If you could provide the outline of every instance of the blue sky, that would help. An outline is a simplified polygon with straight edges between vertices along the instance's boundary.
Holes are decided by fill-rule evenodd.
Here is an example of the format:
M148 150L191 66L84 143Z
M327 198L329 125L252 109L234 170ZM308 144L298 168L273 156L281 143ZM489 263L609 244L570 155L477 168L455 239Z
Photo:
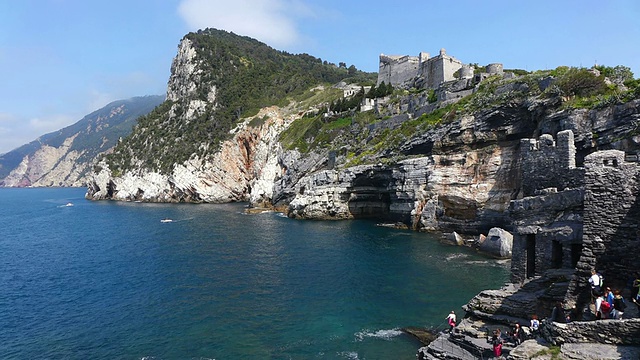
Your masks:
M635 0L529 1L429 1L263 0L120 0L98 1L76 0L0 0L0 154L75 122L112 101L135 96L165 94L171 63L181 38L188 32L207 27L219 28L258 39L277 49L295 53L307 53L334 63L343 62L366 71L377 71L379 54L416 55L422 50L436 55L441 47L463 62L484 64L501 61L505 67L532 70L554 68L561 65L590 67L595 63L613 66L620 64L631 68L636 77L640 77L640 2Z

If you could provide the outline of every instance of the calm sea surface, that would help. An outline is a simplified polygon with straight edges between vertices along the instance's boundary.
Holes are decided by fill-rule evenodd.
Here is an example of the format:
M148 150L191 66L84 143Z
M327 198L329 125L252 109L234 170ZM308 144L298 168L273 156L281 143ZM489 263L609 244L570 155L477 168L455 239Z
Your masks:
M275 213L243 215L243 204L213 205L91 202L84 199L85 189L0 189L0 359L414 359L419 343L398 329L407 326L444 326L444 319L452 309L462 316L461 306L483 288L498 288L509 278L507 265L483 258L471 250L443 245L430 235L377 227L369 221L320 222L292 220ZM162 218L172 218L174 222L162 223Z

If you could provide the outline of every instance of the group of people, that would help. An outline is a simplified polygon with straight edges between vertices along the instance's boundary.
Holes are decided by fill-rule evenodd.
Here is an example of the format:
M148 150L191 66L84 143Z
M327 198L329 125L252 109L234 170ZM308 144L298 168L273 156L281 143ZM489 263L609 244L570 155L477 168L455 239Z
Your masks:
M525 332L523 328L519 323L515 323L510 333L507 334L507 340L511 342L515 346L519 345L527 338L527 334ZM493 353L494 357L500 357L502 354L502 349L504 342L501 329L499 328L494 330L492 336L489 340L492 345ZM536 337L539 333L539 329L540 323L536 315L532 315L530 323L530 336Z
M527 337L527 335L522 327L519 323L515 323L511 332L507 334L507 339L517 346L523 342ZM493 348L493 353L495 357L500 357L502 354L502 347L504 342L501 329L499 328L493 332L493 336L489 340ZM530 323L530 336L537 336L539 333L540 322L538 319L537 315L533 314L531 318ZM449 326L449 333L453 332L456 325L457 318L455 312L452 310L445 319Z
M595 316L597 320L602 319L622 319L627 304L624 298L621 294L620 290L616 289L613 290L609 287L604 287L604 277L594 269L591 272L591 277L589 278L594 306L595 306ZM640 307L640 300L638 290L640 287L640 274L636 273L631 285L632 289L631 300Z
M616 289L612 291L610 287L604 287L604 277L593 269L592 275L589 279L590 284L595 306L596 319L621 319L627 306L627 305L620 291ZM575 314L567 314L563 308L562 303L558 302L553 309L550 320L558 322L570 322ZM499 328L494 331L490 339L493 349L493 353L495 357L500 357L502 354L503 339L501 330ZM515 345L519 345L526 338L526 334L520 324L516 323L507 338ZM640 308L640 273L636 273L632 285L632 292L631 300ZM531 316L530 325L531 336L537 336L539 333L540 322L535 314ZM445 318L449 326L449 333L453 332L457 321L455 312L451 311L449 315Z

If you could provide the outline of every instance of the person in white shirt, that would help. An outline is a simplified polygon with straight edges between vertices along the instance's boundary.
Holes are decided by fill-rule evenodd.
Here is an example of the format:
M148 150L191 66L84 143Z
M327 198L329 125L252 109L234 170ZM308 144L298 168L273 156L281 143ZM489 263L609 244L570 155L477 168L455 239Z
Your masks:
M600 296L601 294L601 289L603 285L602 283L603 281L602 276L594 269L592 270L591 271L591 276L588 280L591 286L593 296Z
M452 310L450 314L445 318L450 326L449 333L451 333L456 325L456 315L454 311Z

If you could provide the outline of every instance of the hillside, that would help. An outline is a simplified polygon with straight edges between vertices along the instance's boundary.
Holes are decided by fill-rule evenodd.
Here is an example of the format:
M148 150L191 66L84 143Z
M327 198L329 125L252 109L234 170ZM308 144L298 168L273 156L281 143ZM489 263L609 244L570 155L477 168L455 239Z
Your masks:
M161 96L145 96L112 102L104 107L89 114L74 124L57 131L42 136L31 142L0 156L0 186L11 187L38 186L80 186L86 184L85 177L95 162L97 156L110 150L119 139L129 134L138 117L149 112L165 99Z
M182 163L191 158L205 159L219 149L220 142L229 138L229 131L236 126L240 119L256 115L261 108L273 105L285 106L290 99L301 95L310 88L319 84L333 84L342 80L374 83L376 75L361 72L353 68L339 67L306 54L294 55L279 51L255 40L219 30L209 29L194 33L189 33L182 40L173 63L167 91L167 101L150 114L140 119L132 134L116 147L115 151L106 159L109 166L116 174L143 169L169 174L174 165Z

